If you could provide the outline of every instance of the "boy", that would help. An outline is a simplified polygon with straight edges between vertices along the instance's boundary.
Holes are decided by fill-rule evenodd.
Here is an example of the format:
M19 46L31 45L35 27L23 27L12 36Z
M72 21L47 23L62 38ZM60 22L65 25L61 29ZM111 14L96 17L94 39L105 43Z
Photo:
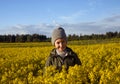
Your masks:
M67 45L67 39L66 34L63 28L61 27L57 27L59 28L54 29L52 33L52 38L51 39L52 45L56 46L55 47L51 52L46 62L45 67L51 66L51 65L55 66L57 70L61 71L62 69L62 65L64 65L66 70L68 70L69 66L74 66L76 64L81 65L81 62L77 55L71 50L73 49L68 48Z

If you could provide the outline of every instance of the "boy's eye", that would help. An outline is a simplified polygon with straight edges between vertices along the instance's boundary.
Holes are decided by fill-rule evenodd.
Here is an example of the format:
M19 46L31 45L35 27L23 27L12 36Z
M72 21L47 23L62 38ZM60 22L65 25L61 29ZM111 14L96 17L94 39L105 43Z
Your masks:
M60 42L57 42L57 44L60 44Z
M57 42L57 44L58 44L62 43L63 45L64 41L60 42Z

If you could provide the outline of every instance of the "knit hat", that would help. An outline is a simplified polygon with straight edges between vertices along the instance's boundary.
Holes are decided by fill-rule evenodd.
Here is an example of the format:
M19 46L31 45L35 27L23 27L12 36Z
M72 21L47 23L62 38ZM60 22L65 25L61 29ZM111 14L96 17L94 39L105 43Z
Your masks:
M52 33L52 38L51 41L53 46L55 42L57 39L63 38L62 39L64 38L67 42L67 40L66 34L63 28L61 27L57 27L59 28L54 29Z

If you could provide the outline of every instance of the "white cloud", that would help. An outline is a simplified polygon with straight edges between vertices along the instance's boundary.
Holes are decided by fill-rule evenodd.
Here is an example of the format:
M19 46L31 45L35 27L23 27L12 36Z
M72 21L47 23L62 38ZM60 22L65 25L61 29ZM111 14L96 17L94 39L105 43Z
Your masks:
M82 23L70 24L64 24L64 25L66 29L66 32L67 30L69 34L75 34L73 33L80 34L82 33L83 34L90 34L94 33L98 34L105 33L110 31L114 31L112 32L116 31L120 32L120 26L119 22L120 20L120 16L118 15L116 16L112 16L99 21L93 22L86 22Z
M39 34L48 35L49 36L51 31L53 30L53 26L48 24L44 24L32 25L24 25L21 24L17 25L10 27L5 30L2 30L2 32L0 32L0 34L32 34L36 33Z
M93 22L76 23L65 23L60 25L64 28L65 28L66 33L69 34L91 34L93 33L98 34L105 33L110 31L114 31L112 32L116 31L120 32L120 25L119 23L120 19L120 15L116 15L118 16L112 16L99 21ZM54 24L45 24L29 25L24 25L21 24L17 25L10 27L9 28L5 30L1 30L0 33L1 34L35 34L33 33L41 34L49 36L51 36L51 34L52 30L57 26Z

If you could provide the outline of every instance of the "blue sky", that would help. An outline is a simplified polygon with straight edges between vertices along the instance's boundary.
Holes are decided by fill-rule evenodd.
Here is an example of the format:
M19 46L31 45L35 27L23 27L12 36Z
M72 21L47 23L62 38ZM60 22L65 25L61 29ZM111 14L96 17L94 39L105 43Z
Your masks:
M67 34L90 34L94 33L99 34L111 31L120 31L120 0L0 0L0 34L35 34L33 33L43 34L49 36L51 36L51 33L53 29L59 26L62 26L65 30Z

